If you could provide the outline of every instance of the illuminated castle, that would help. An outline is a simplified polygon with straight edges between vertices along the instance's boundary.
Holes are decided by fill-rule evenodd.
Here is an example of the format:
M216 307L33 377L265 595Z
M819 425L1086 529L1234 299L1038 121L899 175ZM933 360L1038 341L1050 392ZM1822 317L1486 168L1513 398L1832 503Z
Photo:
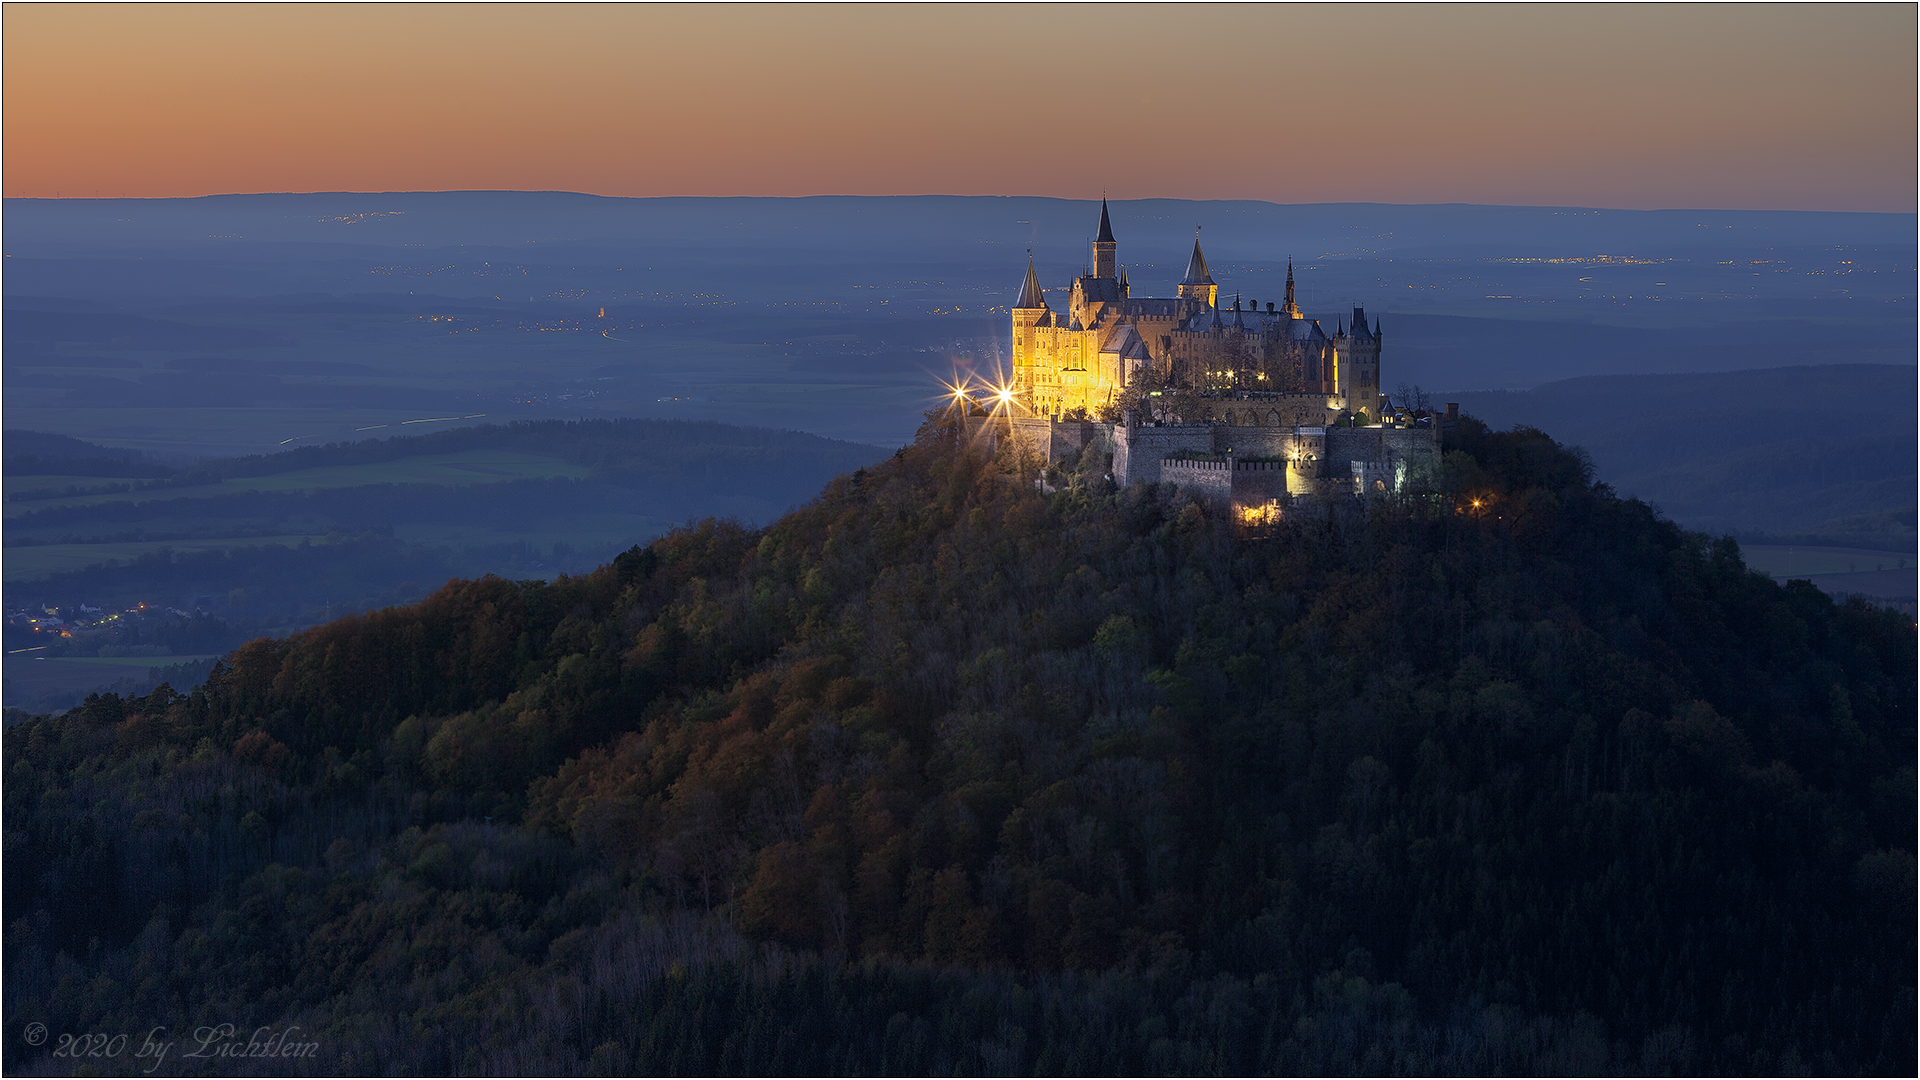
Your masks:
M1052 462L1098 445L1111 453L1112 477L1119 485L1172 482L1248 522L1272 521L1293 498L1396 493L1432 474L1439 463L1437 418L1394 411L1379 389L1380 330L1356 306L1350 326L1342 320L1331 335L1297 308L1291 264L1281 305L1223 307L1197 237L1175 298L1132 298L1104 198L1091 267L1072 282L1065 311L1056 313L1046 300L1032 261L1011 313L1013 378L983 402L972 402L964 387L950 387L981 429L1023 439Z
M1046 300L1030 256L1028 272L1011 314L1014 387L1019 400L1038 417L1095 417L1110 409L1128 382L1143 379L1157 387L1256 395L1289 423L1326 422L1345 413L1379 417L1379 327L1369 328L1363 308L1355 308L1350 327L1343 323L1330 335L1297 307L1291 264L1282 304L1222 306L1197 235L1184 277L1174 298L1134 298L1124 269L1118 268L1116 242L1104 198L1089 272L1072 280L1065 310L1055 312Z

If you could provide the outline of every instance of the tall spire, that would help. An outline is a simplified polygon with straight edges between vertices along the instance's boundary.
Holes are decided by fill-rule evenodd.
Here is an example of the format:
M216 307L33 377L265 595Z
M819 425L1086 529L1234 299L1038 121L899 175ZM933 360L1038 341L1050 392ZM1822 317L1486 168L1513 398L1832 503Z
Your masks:
M1289 258L1288 268L1285 289L1285 310L1291 316L1296 317L1300 316L1295 297L1295 285L1292 260Z
M1092 243L1093 261L1091 275L1097 278L1110 279L1115 278L1117 244L1112 231L1104 192L1098 232Z
M1187 285L1211 285L1215 284L1212 278L1197 235L1185 276L1180 284Z
M1194 245L1185 276L1177 287L1177 295L1183 300L1194 301L1209 307L1215 306L1218 299L1218 287L1212 278L1199 242L1200 227L1196 225Z
M1031 252L1029 252L1029 267L1020 293L1013 306L1016 308L1043 309L1047 307L1043 296L1043 292L1038 281Z

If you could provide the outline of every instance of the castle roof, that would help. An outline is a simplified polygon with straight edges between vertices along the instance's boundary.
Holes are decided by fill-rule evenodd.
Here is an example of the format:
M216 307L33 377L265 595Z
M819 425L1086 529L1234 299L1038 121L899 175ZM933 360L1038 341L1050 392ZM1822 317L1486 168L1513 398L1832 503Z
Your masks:
M1211 276L1199 242L1196 238L1185 276L1180 285L1211 285L1215 284Z
M1316 320L1310 320L1302 318L1291 318L1282 323L1283 332L1290 340L1305 341L1317 338L1324 339L1325 335Z
M1356 306L1353 311L1353 317L1351 335L1357 338L1367 338L1372 336L1367 325L1364 307Z
M1042 289L1039 284L1031 255L1030 254L1029 267L1021 291L1013 306L1017 308L1046 308Z
M1095 243L1112 243L1116 241L1111 228L1106 200L1103 194L1098 234L1095 239Z
M1124 300L1121 310L1124 315L1172 318L1178 315L1184 302L1177 298L1153 298L1135 297Z
M1082 295L1086 300L1112 302L1122 299L1118 280L1111 278L1101 278L1090 276L1084 276L1076 280Z

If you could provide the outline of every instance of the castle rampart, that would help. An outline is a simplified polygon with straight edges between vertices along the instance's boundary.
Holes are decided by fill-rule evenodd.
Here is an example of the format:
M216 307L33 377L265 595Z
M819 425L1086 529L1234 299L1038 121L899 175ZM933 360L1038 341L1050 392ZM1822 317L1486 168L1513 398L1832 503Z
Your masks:
M1249 428L1218 424L1140 424L1137 413L1129 411L1126 422L1113 426L1113 478L1120 484L1174 482L1193 489L1212 502L1246 507L1295 497L1397 492L1438 465L1438 436L1432 426L1401 426Z

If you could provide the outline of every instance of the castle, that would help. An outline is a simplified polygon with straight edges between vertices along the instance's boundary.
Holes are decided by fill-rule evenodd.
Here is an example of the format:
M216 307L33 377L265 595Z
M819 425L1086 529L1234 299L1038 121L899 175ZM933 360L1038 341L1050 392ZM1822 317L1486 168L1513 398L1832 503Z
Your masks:
M1251 520L1275 514L1293 497L1396 492L1438 464L1438 420L1397 411L1380 391L1381 332L1360 307L1331 334L1299 311L1290 263L1283 302L1224 308L1197 237L1175 298L1134 298L1118 256L1108 208L1104 197L1091 266L1072 281L1064 313L1049 306L1030 255L1026 277L1011 312L1013 382L999 395L1005 430L1029 440L1053 461L1098 439L1109 442L1117 484L1175 482Z
M1093 416L1112 403L1128 383L1143 376L1160 385L1258 396L1283 417L1336 419L1343 413L1376 418L1380 410L1378 326L1369 329L1363 308L1354 308L1351 326L1339 325L1331 336L1297 307L1291 264L1281 305L1268 301L1265 312L1235 297L1231 311L1223 308L1197 235L1184 277L1174 298L1134 298L1124 269L1120 269L1108 207L1103 199L1090 271L1073 279L1064 313L1050 309L1030 256L1026 279L1012 309L1012 364L1016 390L1031 412L1044 416Z

